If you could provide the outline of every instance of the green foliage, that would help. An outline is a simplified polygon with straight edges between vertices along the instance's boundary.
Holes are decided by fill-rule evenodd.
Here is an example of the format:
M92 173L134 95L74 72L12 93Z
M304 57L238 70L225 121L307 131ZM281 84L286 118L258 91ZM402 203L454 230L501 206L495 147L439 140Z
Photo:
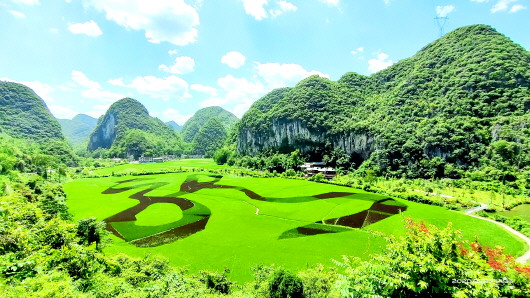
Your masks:
M530 222L527 221L517 216L513 217L507 217L500 214L492 213L484 211L479 211L478 215L495 220L496 221L501 222L509 226L518 231L519 231L528 237L530 237Z
M7 174L13 171L26 172L34 172L41 176L49 179L56 178L60 179L60 177L65 175L66 165L75 165L78 161L66 143L62 141L51 140L47 143L37 143L11 137L5 134L0 134L0 174Z
M302 281L303 285L303 290L304 296L310 298L331 297L331 295L335 290L335 283L339 276L337 273L336 268L325 268L323 265L319 264L315 267L301 272L298 275Z
M79 239L79 243L85 245L89 245L95 242L97 250L101 250L101 245L104 238L108 233L106 229L106 225L104 222L98 221L94 217L90 217L92 218L80 219L77 224L77 230L76 234Z
M388 238L389 243L383 253L373 257L370 262L347 258L339 265L345 269L345 273L340 282L341 294L345 296L398 297L411 297L416 296L437 297L441 295L450 295L456 297L473 297L477 296L498 297L506 295L513 295L517 297L529 289L530 285L530 276L526 276L523 269L513 263L513 258L502 255L498 249L489 249L483 248L477 243L470 244L463 242L460 232L453 230L450 225L444 229L440 230L433 226L427 226L423 223L416 223L408 218L407 223L407 236L402 239ZM496 282L507 279L517 284L513 285Z
M227 274L231 271L227 268L225 268L222 274L219 273L206 271L201 271L200 273L199 280L204 283L207 288L211 290L212 293L229 294L234 283L227 278Z
M216 151L221 148L227 136L226 130L223 126L222 122L216 118L210 118L199 130L194 137L191 146L191 153L195 154L202 155L209 158L213 156Z
M213 156L213 158L216 163L216 164L221 165L228 163L229 159L233 157L235 153L235 150L231 149L228 147L222 147L216 151L215 152Z
M269 289L270 297L276 297L280 298L287 297L305 297L304 294L303 285L301 279L292 273L284 269L280 269L275 271L269 284Z
M97 124L97 119L96 119L84 114L79 114L70 120L71 119L57 119L61 126L62 132L68 141L72 146L76 147L83 144L88 141L88 138L96 126Z
M200 130L210 119L215 118L220 122L226 131L230 131L230 128L236 123L238 119L236 116L220 107L216 106L212 106L214 107L209 107L198 110L182 127L181 131L180 131L184 141L191 143L197 134Z
M252 169L263 170L271 172L282 173L289 169L300 170L300 166L303 164L304 160L299 150L295 150L287 154L275 153L270 151L264 152L256 156L236 156L235 152L230 155L228 162L229 165L234 165Z
M21 84L9 82L0 81L0 131L13 137L35 141L41 143L45 143L52 140L57 140L64 141L60 126L56 119L52 116L43 100L29 88Z
M239 155L256 155L269 151L285 153L298 149L311 160L326 160L345 170L360 167L375 170L378 175L433 178L440 177L462 178L462 171L475 170L489 166L513 174L530 166L528 97L530 93L530 53L490 27L481 24L457 29L425 47L415 55L369 77L347 72L337 83L317 76L304 79L294 87L275 90L256 102L243 117L238 128L237 146Z

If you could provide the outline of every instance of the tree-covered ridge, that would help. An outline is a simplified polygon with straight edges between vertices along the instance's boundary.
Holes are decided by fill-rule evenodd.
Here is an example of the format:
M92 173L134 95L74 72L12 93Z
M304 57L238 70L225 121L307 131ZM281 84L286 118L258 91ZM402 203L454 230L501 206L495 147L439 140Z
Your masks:
M222 108L217 106L208 107L198 110L182 127L181 134L184 141L188 142L192 142L195 136L203 126L207 123L210 118L216 118L224 127L226 131L229 131L230 129L238 120L236 116Z
M227 136L227 133L222 123L216 118L210 118L199 130L193 139L191 146L191 152L200 155L204 155L208 157L212 157L215 152L220 148L221 148Z
M175 130L179 130L182 129L182 126L181 126L177 123L174 121L169 121L165 123L165 124L169 126Z
M317 159L338 150L357 168L362 162L381 173L412 176L459 176L459 171L486 167L523 169L530 165L528 154L530 135L528 128L528 110L530 106L530 53L491 27L482 24L457 29L425 47L415 55L369 77L347 72L338 82L315 76L307 78L294 87L276 90L257 101L243 117L239 129L237 149L242 154L255 154L269 150L289 152L296 149ZM510 154L499 153L497 141L509 142L504 148L511 150ZM499 154L516 156L498 159ZM498 160L507 161L500 166Z
M83 114L79 114L70 120L71 119L57 119L62 128L62 132L68 141L72 146L77 146L82 144L88 140L88 138L96 126L98 121L98 120L90 116Z
M91 152L99 148L110 149L111 156L120 156L124 157L130 155L137 157L144 154L176 154L182 151L182 145L179 137L175 134L174 130L157 118L150 117L147 110L138 100L130 98L124 98L112 104L104 116L99 119L96 127L90 137L88 148Z
M14 137L32 140L39 142L47 142L51 140L64 140L59 123L51 114L43 100L28 87L17 83L0 81L0 131L8 134Z

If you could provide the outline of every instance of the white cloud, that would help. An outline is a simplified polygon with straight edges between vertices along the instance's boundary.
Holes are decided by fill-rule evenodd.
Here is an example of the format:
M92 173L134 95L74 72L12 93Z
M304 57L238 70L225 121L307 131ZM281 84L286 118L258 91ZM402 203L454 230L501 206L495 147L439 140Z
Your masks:
M509 12L512 13L518 12L518 11L522 10L527 9L527 7L519 4L515 4L517 5L513 5Z
M24 13L17 11L13 10L9 10L9 13L15 17L18 18L26 18L26 15Z
M226 76L218 79L218 84L224 93L223 96L212 97L199 103L200 107L215 106L238 105L251 103L269 91L259 81L251 82L244 78L236 78L231 75Z
M494 13L507 10L511 3L518 1L516 0L500 0L490 9L491 13Z
M100 89L102 88L100 84L96 82L89 79L85 74L80 71L76 70L72 71L72 80L82 87L89 89Z
M20 83L25 85L29 87L38 95L44 100L49 103L54 102L53 96L52 98L50 94L51 93L55 90L55 88L47 84L43 83L39 81L22 81Z
M242 53L235 51L231 51L233 52L229 52L222 57L221 59L221 63L225 64L232 68L239 68L245 64L246 58Z
M264 6L268 4L268 0L242 0L245 12L253 17L257 20L261 20L265 18L268 16Z
M71 107L67 107L60 105L49 105L48 107L50 111L56 118L61 119L71 119L79 113L71 109Z
M218 90L217 89L213 87L207 86L200 84L192 84L190 87L191 90L198 92L207 94L211 96L216 96L218 92Z
M137 77L129 84L125 86L132 88L143 94L149 95L154 98L160 98L166 101L172 98L178 98L182 99L190 96L188 92L188 83L184 80L176 76L172 75L165 78L160 78L152 76Z
M436 13L438 17L447 17L447 15L453 11L454 11L455 7L452 5L448 5L444 6L436 6Z
M178 50L174 49L173 50L169 50L168 53L170 55L176 55L178 52Z
M353 50L352 49L351 54L356 55L356 54L364 52L364 47L359 47L355 50Z
M11 0L11 2L20 4L31 5L36 5L40 4L39 1L40 0Z
M320 1L325 3L329 5L336 6L340 3L340 0L320 0ZM389 0L385 0L385 2L387 1Z
M58 34L59 32L60 31L56 28L52 28L51 27L50 32L54 34Z
M97 24L92 19L91 21L83 23L79 23L71 24L68 26L68 30L73 33L76 34L84 34L88 36L95 37L99 36L103 33Z
M297 10L298 8L293 4L289 2L281 0L283 1L277 1L278 8L276 9L271 9L269 12L273 18L280 15L286 12L293 12Z
M126 97L125 95L101 89L86 89L81 92L82 97L89 99L92 99L100 101L109 102L113 102L123 98Z
M246 111L250 108L254 101L246 99L241 103L236 105L231 111L231 112L239 118L243 118L242 117Z
M369 63L368 69L371 73L375 73L379 71L387 68L393 64L392 60L387 60L389 57L389 55L384 53L379 53L376 58L375 58L368 60L368 65Z
M143 0L121 1L95 0L84 0L96 8L105 12L107 18L128 29L137 30L143 30L149 42L157 44L163 42L168 42L179 46L183 46L192 43L196 41L198 34L199 16L195 8L185 3L184 0L174 0L170 1L162 0Z
M102 87L99 83L91 80L83 73L81 71L74 70L72 73L72 80L79 86L86 89L81 91L81 96L88 99L92 99L105 102L113 102L120 99L125 97L124 95L105 90Z
M320 75L318 76L329 78L329 75L324 74L320 72L314 70L310 71L305 70L301 65L294 64L267 63L263 64L257 63L256 66L259 76L263 78L267 84L269 88L273 89L288 86L294 86L298 82L303 79L312 75Z
M123 83L123 78L115 78L117 79L112 79L108 80L108 83L114 86L126 87L124 86L126 86L124 82Z
M93 106L94 110L83 113L86 114L97 119L98 118L104 114L106 113L106 112L109 108L111 104L103 104L99 105L95 105Z
M68 26L68 30L74 34L83 34L94 37L99 36L103 33L96 22L92 21L89 21L85 23L81 23L71 24Z
M159 70L175 74L184 74L189 73L194 71L195 63L194 59L190 57L186 56L180 56L182 57L177 57L175 60L175 64L171 66L161 65L159 66Z
M162 112L163 118L164 116L165 121L169 121L172 120L179 124L179 125L183 125L192 115L183 115L177 110L170 108L168 108Z

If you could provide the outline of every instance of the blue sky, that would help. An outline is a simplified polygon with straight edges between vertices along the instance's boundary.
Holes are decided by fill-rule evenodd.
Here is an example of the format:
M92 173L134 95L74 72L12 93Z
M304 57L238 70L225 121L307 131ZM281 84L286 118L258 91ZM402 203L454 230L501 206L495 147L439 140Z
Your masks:
M196 110L206 106L219 105L241 117L253 102L274 88L290 86L314 73L337 81L347 71L369 75L412 55L441 35L434 17L447 17L445 32L470 24L489 24L525 48L530 49L530 0L461 0L457 1L403 0L125 0L0 0L0 79L25 83L43 98L54 115L59 118L70 118L79 113L85 113L95 117L101 116L113 102L124 97L132 97L143 103L152 115L165 121L174 120L182 125Z

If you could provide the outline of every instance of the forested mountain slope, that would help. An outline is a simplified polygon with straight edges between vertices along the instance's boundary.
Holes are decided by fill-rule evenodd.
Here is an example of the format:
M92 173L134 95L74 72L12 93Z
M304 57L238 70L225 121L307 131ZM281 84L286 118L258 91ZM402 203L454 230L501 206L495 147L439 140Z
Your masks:
M27 139L39 142L48 142L52 140L63 140L64 138L59 124L49 111L44 101L29 88L21 84L9 82L0 81L0 131L17 138Z
M238 118L230 112L222 108L217 106L208 107L198 110L182 127L181 134L184 141L188 142L192 142L195 136L199 131L210 119L215 118L223 125L225 130L228 131L238 120Z
M179 130L183 128L180 125L174 121L168 121L170 122L166 122L165 124L171 127L175 130Z
M425 47L415 55L369 77L347 72L338 82L315 76L303 80L294 87L275 90L256 102L242 118L237 137L237 151L244 155L254 155L269 151L289 152L298 149L316 161L325 155L348 159L356 168L362 163L382 173L411 176L452 176L458 171L491 165L498 168L516 167L521 169L529 165L528 153L530 134L528 127L530 102L530 53L491 27L482 24L457 29Z
M88 138L96 126L98 120L90 116L83 114L79 114L70 120L71 119L57 119L61 127L63 133L66 138L72 146L77 146L88 140Z
M88 147L88 151L93 151L99 148L110 149L110 156L120 156L124 157L132 155L136 158L142 155L180 154L182 149L180 140L172 128L168 126L159 119L151 117L145 107L139 102L131 98L124 98L111 105L104 116L99 119L97 126L90 136Z

